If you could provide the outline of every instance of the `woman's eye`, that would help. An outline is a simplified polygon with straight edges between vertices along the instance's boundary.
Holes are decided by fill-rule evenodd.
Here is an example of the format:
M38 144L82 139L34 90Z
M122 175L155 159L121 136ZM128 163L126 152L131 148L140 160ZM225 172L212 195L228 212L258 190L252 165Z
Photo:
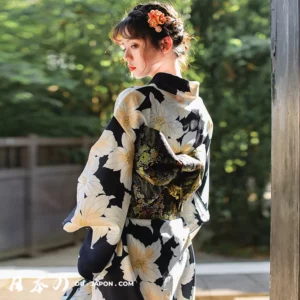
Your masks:
M130 48L134 49L138 47L138 45L136 44L134 44L130 46L132 47ZM125 50L127 49L123 47L121 48L123 52L127 51Z

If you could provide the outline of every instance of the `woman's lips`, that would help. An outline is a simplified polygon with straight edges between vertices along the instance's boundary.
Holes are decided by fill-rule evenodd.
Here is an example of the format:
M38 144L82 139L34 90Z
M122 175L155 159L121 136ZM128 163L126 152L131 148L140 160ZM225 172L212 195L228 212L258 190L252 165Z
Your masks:
M136 67L131 67L129 66L130 71L132 71L136 69Z

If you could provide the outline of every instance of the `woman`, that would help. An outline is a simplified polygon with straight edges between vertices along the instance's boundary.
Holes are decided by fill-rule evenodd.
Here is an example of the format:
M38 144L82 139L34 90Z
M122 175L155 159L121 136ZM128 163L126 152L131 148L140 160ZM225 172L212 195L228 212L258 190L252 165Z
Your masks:
M97 142L92 146L87 163L78 181L77 196L77 206L63 222L64 231L73 232L81 228L87 228L87 233L79 253L78 270L83 279L74 287L65 293L63 299L144 299L149 300L170 299L195 299L195 261L192 243L193 238L203 223L209 221L208 204L209 182L209 151L213 128L213 123L199 94L199 82L182 79L180 67L185 66L190 37L185 31L182 21L173 7L168 4L154 2L136 6L113 30L112 40L124 49L124 59L130 69L131 75L136 78L152 77L148 85L131 87L121 92L116 101L113 117Z

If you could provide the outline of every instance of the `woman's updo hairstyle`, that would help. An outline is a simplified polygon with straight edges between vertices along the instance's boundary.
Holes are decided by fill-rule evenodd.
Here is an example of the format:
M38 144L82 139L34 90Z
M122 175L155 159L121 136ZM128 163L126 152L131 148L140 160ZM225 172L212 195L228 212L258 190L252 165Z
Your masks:
M111 34L111 38L114 43L120 44L122 40L122 37L128 39L136 39L149 37L151 42L155 49L160 50L160 42L164 37L169 36L173 39L173 49L177 56L180 64L180 67L186 69L187 65L188 52L190 45L190 40L193 38L184 30L184 23L172 5L166 3L162 3L154 1L135 6L113 29ZM148 14L152 10L158 10L163 13L164 13L165 17L170 16L170 21L166 22L161 26L162 30L158 32L152 27L149 26L148 19L149 19Z

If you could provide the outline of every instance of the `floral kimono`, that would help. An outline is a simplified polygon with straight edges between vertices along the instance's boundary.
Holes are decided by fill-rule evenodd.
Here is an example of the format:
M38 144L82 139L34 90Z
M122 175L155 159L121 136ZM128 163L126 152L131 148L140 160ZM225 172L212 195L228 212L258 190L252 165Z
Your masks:
M192 240L202 225L209 220L208 201L209 183L210 146L214 124L199 94L199 82L187 80L168 73L158 72L147 85L131 87L120 93L116 101L113 117L98 140L91 148L86 166L78 179L77 196L77 205L63 223L63 229L68 232L73 232L81 228L87 229L78 257L78 270L83 279L66 292L62 299L83 299L101 300L120 299L173 300L195 299L195 261Z

